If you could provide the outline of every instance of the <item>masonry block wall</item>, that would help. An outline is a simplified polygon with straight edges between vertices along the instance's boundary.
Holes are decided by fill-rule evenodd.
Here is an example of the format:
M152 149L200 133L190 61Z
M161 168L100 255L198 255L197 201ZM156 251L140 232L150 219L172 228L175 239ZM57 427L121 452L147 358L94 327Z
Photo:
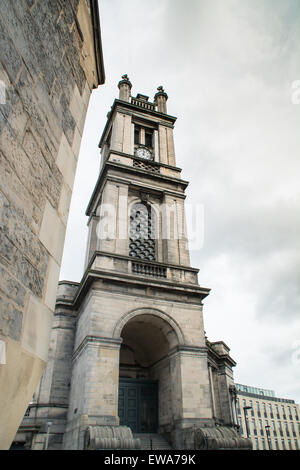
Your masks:
M2 0L0 15L0 78L2 91L0 109L0 339L5 347L5 363L0 364L0 449L7 449L12 441L30 400L38 384L47 360L50 333L66 227L81 138L90 95L93 88L104 82L104 77L97 1L71 0Z

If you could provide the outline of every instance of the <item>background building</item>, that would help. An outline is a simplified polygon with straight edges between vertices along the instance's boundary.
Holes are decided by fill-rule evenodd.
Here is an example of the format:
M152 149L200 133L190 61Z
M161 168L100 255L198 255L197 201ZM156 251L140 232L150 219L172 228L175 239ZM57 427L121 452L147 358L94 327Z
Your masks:
M294 401L289 399L277 398L274 391L249 386L240 384L235 384L237 392L237 405L238 419L242 436L250 436L253 446L253 450L300 450L300 423L299 418L300 414L299 407Z
M0 450L9 448L31 398L39 382L47 361L52 320L70 203L84 123L90 96L93 89L104 82L104 72L97 0L39 0L31 1L1 1L0 26L1 47L0 52L0 84L1 88L0 119L0 347Z

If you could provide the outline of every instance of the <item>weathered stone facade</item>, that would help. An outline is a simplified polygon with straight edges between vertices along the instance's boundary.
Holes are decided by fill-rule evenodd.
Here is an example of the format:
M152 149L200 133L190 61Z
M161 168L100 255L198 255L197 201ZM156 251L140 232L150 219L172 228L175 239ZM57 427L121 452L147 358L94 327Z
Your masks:
M175 449L208 448L248 448L249 442L238 437L232 368L236 364L230 357L228 347L222 342L210 343L205 337L202 312L203 300L209 293L209 289L199 286L197 276L198 270L191 267L185 231L184 202L187 183L179 177L181 170L176 167L173 137L173 129L176 118L167 114L167 95L160 86L152 104L145 95L130 96L131 84L126 74L119 83L120 95L112 106L100 143L102 151L102 163L99 178L87 209L89 232L85 272L80 284L63 281L59 284L48 365L34 403L30 407L28 416L24 419L16 440L24 439L26 429L31 431L29 446L34 449L82 449L91 441L93 446L104 446L109 436L120 435L125 425L127 438L110 437L109 443L117 448L135 448L136 442L131 433L159 432ZM50 420L51 429L46 425Z
M102 62L98 7L97 1L75 0L3 0L1 4L0 21L0 77L2 90L0 109L0 339L5 349L5 363L0 364L0 448L5 449L9 447L42 374L48 356L49 340L67 220L80 143L91 90L104 82L104 71Z

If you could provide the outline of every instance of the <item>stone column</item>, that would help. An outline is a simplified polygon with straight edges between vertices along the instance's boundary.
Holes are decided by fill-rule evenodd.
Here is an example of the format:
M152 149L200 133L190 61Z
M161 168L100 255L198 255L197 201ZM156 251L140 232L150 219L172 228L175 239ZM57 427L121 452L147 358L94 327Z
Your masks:
M212 409L213 415L215 418L216 414L215 395L214 390L214 385L212 373L212 368L210 364L208 365L209 375L210 387L211 393Z
M167 127L163 125L159 124L158 127L158 134L159 154L159 162L168 165L168 156L167 135Z
M74 358L68 417L68 421L64 438L64 449L83 449L84 445L84 433L88 425L119 425L118 410L118 391L119 369L119 352L121 341L108 338L104 338L95 336L87 336L75 351Z
M129 102L130 96L130 91L132 87L132 85L127 74L126 74L122 76L122 80L118 83L119 93L119 99L125 101Z
M122 151L125 153L129 154L133 154L132 129L132 125L131 116L127 114L123 114L124 121L124 125L123 142Z
M154 130L154 161L159 162L159 144L158 131L156 130Z
M167 129L166 127L167 148L168 152L168 163L170 166L174 166L176 165L175 158L175 151L173 133L173 128L168 127Z
M124 151L123 150L123 144L124 122L124 115L118 112L117 112L114 120L112 128L111 148L112 152L114 150L120 152Z
M210 397L210 390L207 363L207 352L205 348L189 346L180 346L178 351L172 355L170 362L172 395L171 393L172 407L172 415L177 429L211 423L212 417L212 411Z
M128 208L128 184L118 184L118 198L116 216L116 234L115 253L126 256L128 256L129 245L128 232L128 223L129 219Z
M117 226L118 203L119 199L119 187L112 182L108 181L105 186L104 190L103 190L101 202L97 210L97 215L99 212L99 222L97 226L97 231L98 243L97 241L98 250L105 251L110 253L114 253L116 248Z
M168 98L168 96L165 92L162 86L160 86L156 89L159 91L155 94L154 98L154 102L157 106L157 108L158 112L167 114L167 107L166 103Z
M90 260L93 255L93 253L97 250L98 238L97 233L97 229L99 221L99 217L95 214L93 214L90 218L88 222L88 241L86 251L86 255L84 269L86 269Z
M162 235L163 245L165 252L163 261L172 264L186 266L190 266L189 254L185 229L184 199L176 198L165 194L164 203L162 210Z
M229 388L231 395L231 405L232 409L233 421L234 425L238 426L238 422L237 411L236 407L237 393L236 389L234 385L229 386Z
M218 379L220 396L220 403L222 418L225 425L234 425L234 420L232 408L232 402L231 395L229 391L229 388L232 383L232 369L226 364L224 364L219 367L218 375Z

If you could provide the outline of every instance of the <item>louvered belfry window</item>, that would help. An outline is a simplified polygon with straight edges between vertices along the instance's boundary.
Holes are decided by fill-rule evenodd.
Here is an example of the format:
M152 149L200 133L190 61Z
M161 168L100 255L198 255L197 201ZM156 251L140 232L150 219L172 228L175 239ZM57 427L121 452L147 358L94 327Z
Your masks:
M154 261L155 259L155 218L150 205L142 202L133 205L130 213L129 256L140 259Z

